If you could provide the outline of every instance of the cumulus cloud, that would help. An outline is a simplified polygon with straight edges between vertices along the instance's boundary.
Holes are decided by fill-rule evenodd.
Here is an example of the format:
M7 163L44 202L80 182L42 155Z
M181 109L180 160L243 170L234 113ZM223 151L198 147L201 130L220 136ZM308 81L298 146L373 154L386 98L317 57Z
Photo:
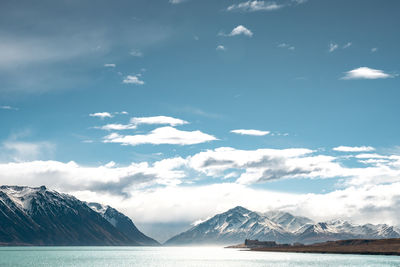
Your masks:
M128 84L143 85L145 82L141 80L140 79L140 75L128 75L128 77L127 75L123 81L123 83Z
M117 67L116 66L116 64L112 63L111 63L104 64L104 67L113 68Z
M88 115L91 117L97 117L102 119L107 118L111 118L114 116L111 113L107 112L97 112L99 113L93 113Z
M356 79L380 79L393 78L393 75L388 74L381 70L369 68L367 67L361 67L345 72L345 76L341 78L345 80Z
M240 11L245 12L264 11L270 11L279 9L285 6L283 5L278 4L275 2L269 2L261 1L253 0L255 1L251 1L243 2L238 4L234 4L228 7L226 11Z
M350 48L348 47L352 46L352 42L350 42L346 43L344 46L343 44L343 49Z
M371 48L371 52L373 53L378 51L378 48L374 47L375 48Z
M239 25L233 29L229 34L220 33L219 35L223 36L227 36L231 37L235 36L242 35L249 37L251 37L253 36L253 32L242 25Z
M349 146L340 146L333 148L334 151L347 152L365 152L374 151L375 149L374 147L368 146L353 147Z
M140 135L122 135L115 133L113 133L103 138L105 143L119 143L123 145L130 145L134 146L144 144L148 144L159 145L163 144L180 145L191 145L203 143L211 141L217 140L217 138L211 135L204 133L200 131L184 131L168 126L155 129L148 134Z
M270 134L270 131L265 131L250 129L238 129L236 130L232 130L231 133L234 133L242 135L262 136L264 136Z
M226 50L225 46L221 45L218 45L216 48L217 51L225 51Z

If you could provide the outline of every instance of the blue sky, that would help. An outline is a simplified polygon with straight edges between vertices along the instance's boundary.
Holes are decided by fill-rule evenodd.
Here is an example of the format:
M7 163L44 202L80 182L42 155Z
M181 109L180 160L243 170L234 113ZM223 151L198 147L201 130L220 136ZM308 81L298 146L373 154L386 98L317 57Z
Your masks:
M400 2L396 1L324 1L308 0L266 1L198 0L176 1L39 1L7 1L0 2L0 142L1 184L47 185L52 188L89 200L106 201L126 212L141 224L192 222L238 204L262 211L279 208L321 219L340 217L398 224L395 214L399 211L398 193L392 188L400 188L399 112L400 108L398 35ZM356 198L341 203L341 211L327 212L316 204L316 198L324 205L334 204L340 194ZM259 194L259 202L241 198ZM377 199L367 203L363 199L371 196ZM217 192L215 197L204 196L213 191ZM307 208L299 209L299 203L304 203ZM353 202L364 203L352 208ZM259 203L272 199L268 205ZM111 130L100 129L107 125Z

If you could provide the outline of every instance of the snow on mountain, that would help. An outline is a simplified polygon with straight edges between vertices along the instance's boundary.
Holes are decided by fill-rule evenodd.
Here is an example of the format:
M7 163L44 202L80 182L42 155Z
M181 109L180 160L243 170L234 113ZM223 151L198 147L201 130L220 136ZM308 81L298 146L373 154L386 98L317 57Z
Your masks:
M229 244L242 243L246 239L257 239L261 241L275 241L278 243L290 243L299 242L307 244L332 240L337 240L359 238L400 238L400 234L394 227L383 224L379 225L366 224L362 225L353 224L343 220L336 220L314 223L312 220L305 217L295 216L289 213L280 211L271 211L264 213L260 213L254 212L239 206L228 211L217 215L193 227L187 231L173 237L166 242L167 245L210 244Z
M62 194L52 190L48 190L45 186L37 187L9 186L0 186L0 244L25 245L141 245L143 240L137 240L122 230L122 227L116 227L105 218L102 213L96 212L85 203L70 195ZM123 221L124 215L109 207L110 213L110 217L115 218L117 226L119 221ZM127 225L140 233L126 215L125 222L129 219L131 224Z
M291 234L280 225L272 221L265 216L256 212L251 211L239 206L225 212L217 215L208 220L197 225L187 231L176 236L168 240L165 244L169 245L180 244L229 244L242 242L246 239L273 240L284 242L290 240Z
M98 213L121 232L130 238L136 241L141 245L154 246L160 245L158 242L139 231L130 218L121 213L115 209L107 205L102 205L98 203L92 203L87 203L88 206Z

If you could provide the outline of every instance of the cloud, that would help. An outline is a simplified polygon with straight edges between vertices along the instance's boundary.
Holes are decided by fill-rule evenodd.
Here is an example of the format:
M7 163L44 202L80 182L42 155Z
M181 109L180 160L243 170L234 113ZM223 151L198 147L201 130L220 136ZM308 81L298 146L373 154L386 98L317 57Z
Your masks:
M339 146L332 149L335 151L346 152L368 152L373 151L376 149L370 146L351 147L349 146Z
M345 80L356 79L381 79L392 78L395 76L385 73L384 71L370 68L366 67L360 67L349 71L345 73L345 76L341 78Z
M226 50L225 46L221 45L218 45L216 48L217 51L225 51Z
M371 52L373 53L378 51L378 48L371 48Z
M350 42L346 43L344 46L343 44L343 49L350 48L348 47L352 46L352 42Z
M137 117L131 118L130 122L133 124L137 125L144 124L155 124L166 125L175 126L188 124L188 122L183 120L167 116L155 116L151 117Z
M231 37L240 35L244 35L250 37L254 36L253 35L252 31L251 31L242 25L238 25L238 26L234 28L231 32L232 33L226 34L222 33L218 34L222 36L227 36Z
M113 133L105 137L103 142L108 143L119 143L123 145L129 145L134 146L144 144L148 144L159 145L163 144L180 145L191 145L198 144L211 141L218 140L217 138L211 135L204 133L200 131L183 131L169 126L165 126L154 130L147 134L141 135L122 135L115 133Z
M154 116L150 117L134 117L130 119L130 123L128 124L108 124L100 127L96 127L96 128L109 131L112 130L121 130L136 129L138 125L146 124L149 125L166 125L175 126L188 124L188 122L180 119L167 116ZM121 111L121 114L128 114L126 113L122 113Z
M117 67L116 66L116 64L112 63L111 63L104 64L104 67L113 68Z
M242 135L262 136L264 136L270 134L270 131L263 131L251 129L238 129L236 130L232 130L231 133L234 133Z
M107 112L97 112L99 113L93 113L88 115L91 117L97 117L102 119L107 118L111 118L114 116L111 113Z
M283 7L284 7L284 5L280 5L275 2L269 2L261 1L253 0L255 1L251 1L243 2L238 4L234 4L228 7L226 11L240 11L245 12L264 11L270 11L279 9Z
M287 48L289 50L293 50L291 51L295 50L295 47L286 43L280 43L279 45L278 43L278 48Z
M144 81L140 80L140 75L128 75L123 81L123 83L127 84L131 84L142 85L145 83Z
M1 104L0 109L7 110L13 110L18 111L19 109L18 108L7 105L2 105Z
M143 57L143 53L139 50L132 50L130 53L131 56L138 57Z
M330 43L329 46L329 51L330 53L338 49L339 48L338 44L334 43Z
M26 161L35 160L39 158L51 158L53 155L56 147L53 143L44 141L40 142L28 142L15 140L11 140L4 141L1 147L2 153L0 154L0 158L11 160L17 162L22 162Z
M179 4L187 1L189 0L169 0L169 3L174 4Z

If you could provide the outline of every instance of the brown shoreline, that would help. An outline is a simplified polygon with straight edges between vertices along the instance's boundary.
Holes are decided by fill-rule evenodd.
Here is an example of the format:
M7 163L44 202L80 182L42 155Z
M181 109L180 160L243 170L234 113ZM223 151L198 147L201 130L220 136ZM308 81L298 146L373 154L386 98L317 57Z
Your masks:
M308 245L288 245L272 247L246 247L252 251L284 252L305 253L339 254L349 254L372 255L387 255L400 256L400 239L354 239L352 240L329 241L327 242ZM231 248L247 248L243 245L238 245L236 246L231 246Z

